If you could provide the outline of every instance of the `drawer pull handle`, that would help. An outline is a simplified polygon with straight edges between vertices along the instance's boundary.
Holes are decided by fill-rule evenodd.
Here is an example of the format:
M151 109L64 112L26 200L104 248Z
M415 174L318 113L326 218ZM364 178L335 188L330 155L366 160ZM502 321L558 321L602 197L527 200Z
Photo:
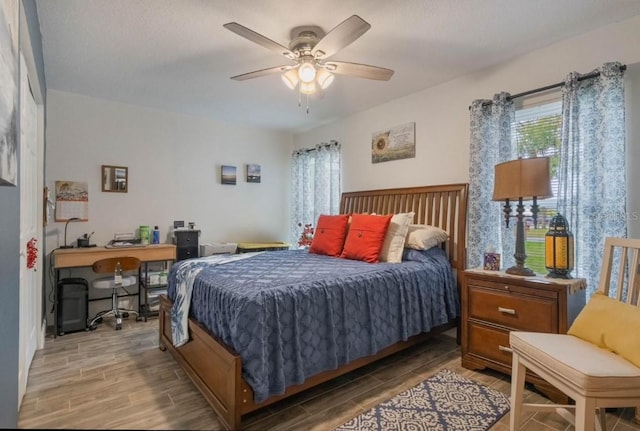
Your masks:
M508 314L515 315L516 313L515 309L504 308L502 307L498 307L498 311L502 313Z
M500 351L512 353L512 349L511 348L500 345L499 344L498 348Z

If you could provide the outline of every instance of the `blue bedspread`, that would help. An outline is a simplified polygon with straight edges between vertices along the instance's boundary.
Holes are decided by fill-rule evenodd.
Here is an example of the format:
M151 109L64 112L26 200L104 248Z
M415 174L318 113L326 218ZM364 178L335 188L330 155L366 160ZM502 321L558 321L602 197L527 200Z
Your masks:
M219 265L202 267L195 277L189 315L209 329L242 357L243 376L254 391L255 402L259 403L271 396L284 393L286 387L302 383L309 377L326 370L330 370L361 357L371 355L394 343L448 322L459 315L458 295L451 267L444 252L437 247L425 254L424 262L411 261L398 264L381 263L374 264L313 254L303 250L272 251L255 255L250 258ZM176 276L183 261L172 266L169 281L168 296L176 302Z

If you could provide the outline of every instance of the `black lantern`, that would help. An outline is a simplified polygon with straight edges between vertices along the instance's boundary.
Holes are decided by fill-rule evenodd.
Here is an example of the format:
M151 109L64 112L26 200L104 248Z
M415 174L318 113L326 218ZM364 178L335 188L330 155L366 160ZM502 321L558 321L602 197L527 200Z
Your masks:
M547 277L568 279L571 278L570 272L574 269L574 240L573 235L569 229L567 219L560 214L558 214L551 219L549 226L549 230L545 236L545 264L546 268L549 272Z

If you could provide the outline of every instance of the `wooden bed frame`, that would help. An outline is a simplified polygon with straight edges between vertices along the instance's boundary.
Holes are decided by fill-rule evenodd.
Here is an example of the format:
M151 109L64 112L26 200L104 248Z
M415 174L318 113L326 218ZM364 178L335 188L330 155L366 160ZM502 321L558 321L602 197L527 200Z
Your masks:
M160 350L168 350L192 380L228 429L240 429L242 415L261 408L414 345L431 335L455 327L455 321L386 348L372 356L362 358L333 370L326 371L311 377L303 384L289 387L283 395L273 396L261 403L255 403L252 388L242 379L242 364L241 357L192 318L188 322L190 341L176 349L172 344L170 320L172 301L164 295L160 297L159 330ZM466 251L466 220L468 184L455 184L342 193L340 213L365 212L381 214L415 212L414 222L441 227L449 233L450 239L445 245L449 258L456 272L464 270Z

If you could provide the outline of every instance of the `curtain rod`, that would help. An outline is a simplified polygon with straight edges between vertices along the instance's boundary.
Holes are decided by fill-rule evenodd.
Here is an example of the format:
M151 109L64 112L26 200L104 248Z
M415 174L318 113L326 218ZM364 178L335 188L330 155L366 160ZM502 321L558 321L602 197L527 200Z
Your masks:
M527 96L533 94L564 86L565 82L561 82L530 90L513 95L508 96L506 100L510 101L514 99ZM579 77L578 76L577 81L581 81L595 78L600 76L600 72L593 72ZM494 103L492 102L494 101L488 100L484 102L483 101L482 106L488 106ZM627 69L627 65L621 65L619 69L623 72ZM471 109L471 106L468 107Z
M321 143L320 146L329 147L330 147L333 145L338 145L338 142L334 140L332 140L328 143ZM316 151L316 148L309 148L302 150L302 149L298 151L310 152L315 151Z

